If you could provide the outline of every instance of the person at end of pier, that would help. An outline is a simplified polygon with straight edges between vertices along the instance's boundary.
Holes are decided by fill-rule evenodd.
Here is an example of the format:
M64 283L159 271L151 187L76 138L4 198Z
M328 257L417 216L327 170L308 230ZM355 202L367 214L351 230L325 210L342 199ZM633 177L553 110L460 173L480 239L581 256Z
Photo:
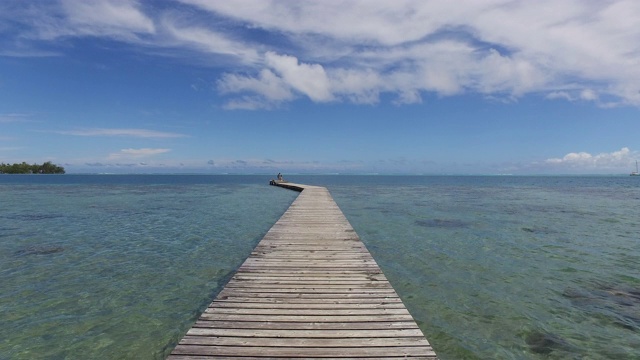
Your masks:
M281 173L278 173L277 177L278 181L282 181L283 179L283 177Z

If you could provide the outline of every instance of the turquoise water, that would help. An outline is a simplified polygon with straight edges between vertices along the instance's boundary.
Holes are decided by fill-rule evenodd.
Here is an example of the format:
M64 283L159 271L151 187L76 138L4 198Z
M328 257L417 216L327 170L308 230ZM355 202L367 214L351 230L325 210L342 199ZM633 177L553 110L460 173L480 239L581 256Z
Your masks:
M640 232L640 182L634 177L465 177L291 176L292 181L326 186L384 271L442 359L640 359ZM68 358L149 359L163 358L256 244L294 199L297 193L267 186L269 176L0 176L0 359Z

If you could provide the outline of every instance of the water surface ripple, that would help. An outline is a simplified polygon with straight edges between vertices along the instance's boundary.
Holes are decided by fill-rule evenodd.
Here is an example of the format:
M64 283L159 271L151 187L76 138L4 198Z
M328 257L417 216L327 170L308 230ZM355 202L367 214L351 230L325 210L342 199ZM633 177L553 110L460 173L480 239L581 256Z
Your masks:
M293 181L327 187L414 316L441 359L640 359L640 181L627 176L575 177L510 177L290 176ZM293 200L297 193L267 186L270 177L258 176L0 176L0 359L62 359L66 358L145 359L163 358Z

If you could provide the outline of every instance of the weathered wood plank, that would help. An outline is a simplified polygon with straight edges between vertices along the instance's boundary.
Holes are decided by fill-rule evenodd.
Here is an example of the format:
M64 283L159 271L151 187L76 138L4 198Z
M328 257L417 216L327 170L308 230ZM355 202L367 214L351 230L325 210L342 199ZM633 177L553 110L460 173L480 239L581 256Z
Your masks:
M288 322L348 322L387 321L391 322L398 321L409 321L414 319L409 314L405 315L391 315L387 314L365 315L349 315L342 316L320 315L302 315L298 316L292 315L250 315L219 313L212 314L206 312L200 315L200 319L204 319L230 321L238 321L249 320L253 321Z
M356 284L313 283L299 282L292 284L265 282L236 281L232 284L227 285L229 289L237 289L262 290L271 291L275 289L288 291L292 289L296 291L302 291L306 289L319 290L332 290L328 292L335 292L335 290L361 291L388 290L393 290L388 282L364 282Z
M399 298L395 297L373 297L365 299L359 298L329 298L325 297L316 299L312 298L302 298L284 297L286 298L272 297L261 298L257 297L249 297L219 296L210 306L221 303L257 303L280 304L296 304L311 305L319 304L336 305L371 304L386 304L399 303L404 306Z
M419 360L430 360L437 359L435 355L419 356L391 355L382 357L372 356L342 356L338 357L334 356L326 356L322 357L304 356L303 359L308 360L326 360L330 359L351 360L360 360L364 359L369 360L378 360L401 359L409 358ZM228 359L230 356L206 355L172 355L171 360L196 360L219 359ZM233 356L233 359L252 360L274 359L274 357ZM293 356L283 357L281 356L276 358L289 359L302 358Z
M205 310L169 356L171 360L227 358L260 359L268 358L343 359L382 359L403 358L436 359L436 354L370 254L325 188L291 184L285 185L302 192L276 224L271 228L225 287Z
M324 316L344 316L348 315L359 316L363 316L408 315L409 313L405 308L395 309L378 308L352 309L317 309L319 308L306 309L286 308L288 309L268 308L240 308L218 307L208 307L204 313L211 314L258 315L271 315L294 316L309 316L313 315Z
M320 282L343 283L354 281L356 282L363 281L386 281L386 277L381 274L368 275L364 274L355 274L348 276L334 276L329 279L326 275L322 276L295 276L282 274L280 275L266 273L261 275L238 273L232 278L239 281L285 281L294 282L299 281Z
M383 338L376 337L360 338L258 338L234 337L196 336L185 336L180 342L181 345L201 345L224 346L253 346L276 347L380 347L417 346L423 346L428 345L424 337L420 336L412 337Z
M238 308L257 309L261 308L268 309L322 309L332 310L345 309L405 309L404 305L400 302L390 303L363 303L341 304L321 302L315 303L278 303L250 302L228 301L217 301L210 304L208 308L212 309L223 308Z
M211 354L227 356L285 357L296 357L300 358L315 357L368 356L366 355L381 356L393 355L414 356L435 356L435 352L429 350L424 346L419 346L411 347L407 346L401 347L343 347L335 348L327 347L315 348L299 347L295 348L285 347L259 347L245 346L241 347L233 346L217 346L183 345L179 344L174 350L174 354L197 355L206 355Z
M205 328L193 328L186 333L191 336L233 336L277 338L321 338L325 339L332 338L359 338L412 337L424 337L418 328L412 329L353 330L302 330L280 329L227 329Z
M200 319L194 324L193 328L248 329L265 329L296 330L376 330L399 329L419 329L414 320L389 322L388 321L366 322L328 322L324 323L320 322L278 322L256 321L232 321L234 322L219 320L204 320Z
M373 293L360 293L354 294L346 292L347 293L330 293L326 294L320 293L306 293L284 292L278 293L270 292L254 292L244 291L240 292L230 289L223 289L219 296L224 299L232 297L243 297L266 298L278 298L283 299L287 298L292 299L324 299L328 301L344 299L369 299L377 301L393 297L395 295L388 293L379 294Z

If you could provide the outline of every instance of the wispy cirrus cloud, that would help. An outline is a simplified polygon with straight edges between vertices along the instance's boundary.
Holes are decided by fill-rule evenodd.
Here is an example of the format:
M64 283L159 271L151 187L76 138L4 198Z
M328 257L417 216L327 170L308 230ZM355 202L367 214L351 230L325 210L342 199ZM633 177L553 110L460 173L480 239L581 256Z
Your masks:
M156 130L123 128L93 128L91 129L83 129L71 130L53 131L56 133L64 135L83 136L110 136L127 137L150 138L177 138L188 137L188 135L177 133L154 131Z
M13 123L26 122L31 121L28 119L32 116L30 114L18 113L8 113L4 114L0 114L0 123Z
M119 152L110 154L107 159L110 160L118 160L125 159L142 158L151 157L157 155L169 152L171 151L171 149L163 148L141 148L137 149L131 148L121 149Z
M16 151L24 149L24 147L0 147L0 152L9 152ZM0 140L3 140L2 136L1 138L0 136Z
M154 20L143 12L142 5L139 1L105 0L62 0L56 4L36 4L21 13L32 18L21 20L33 26L33 32L29 34L32 38L43 40L54 40L62 38L95 36L115 39L130 42L141 42L144 35L153 35L156 31Z

